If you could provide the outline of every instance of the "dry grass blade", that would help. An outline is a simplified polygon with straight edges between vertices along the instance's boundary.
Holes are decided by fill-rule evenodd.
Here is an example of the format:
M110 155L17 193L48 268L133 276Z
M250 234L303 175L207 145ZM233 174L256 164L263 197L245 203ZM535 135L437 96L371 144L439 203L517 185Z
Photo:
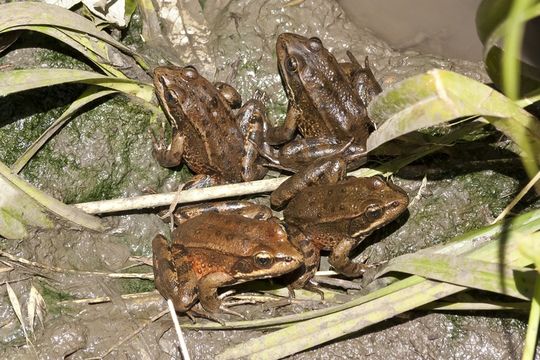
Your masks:
M24 335L28 343L29 341L30 343L27 332L27 327L23 317L22 312L21 306L17 296L8 282L5 282L9 300L18 319L21 324Z
M540 179L540 170L526 185L516 196L505 208L497 217L492 223L495 223L503 219L514 207L528 192Z
M76 207L90 214L100 214L112 212L122 211L130 209L141 209L169 205L175 201L177 197L180 204L185 203L216 199L230 197L268 192L273 190L289 177L278 178L254 181L250 182L215 186L207 188L186 190L181 192L179 198L177 192L163 194L147 195L129 198L108 200L75 204Z
M167 301L169 312L173 321L174 327L178 337L181 353L184 360L190 360L190 358L186 343L184 338L183 333L179 324L178 318L172 302L169 298Z
M27 312L28 318L29 328L33 333L34 329L34 322L36 315L43 327L43 316L46 311L46 307L45 302L42 296L36 288L32 284L30 291L29 298L27 304Z
M111 278L133 278L142 279L153 280L153 273L114 273L91 271L83 271L79 270L67 269L57 267L49 266L39 263L27 260L28 259L21 258L0 250L0 255L18 263L41 269L48 271L62 273L69 273L78 275L99 276L103 276Z

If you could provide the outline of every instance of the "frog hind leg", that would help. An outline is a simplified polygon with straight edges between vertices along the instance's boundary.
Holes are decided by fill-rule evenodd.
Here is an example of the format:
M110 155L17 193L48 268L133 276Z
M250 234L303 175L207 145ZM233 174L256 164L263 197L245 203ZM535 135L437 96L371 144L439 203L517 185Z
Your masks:
M252 99L242 106L237 115L237 123L243 135L243 145L244 151L242 157L242 168L241 173L243 181L250 181L260 179L264 177L268 170L261 162L260 158L259 150L270 153L271 149L265 142L265 129L267 126L267 120L264 105L258 100Z
M223 178L217 175L197 174L199 175L194 175L191 179L186 182L182 188L182 190L195 189L203 188L208 187L225 184L227 182Z
M226 214L235 214L258 220L267 220L273 217L271 209L266 206L242 200L229 200L231 201L226 201L211 203L205 203L185 206L177 210L174 215L176 224L179 225L190 219L205 213L212 212Z
M346 161L340 156L333 156L316 160L281 184L270 196L271 204L275 207L281 207L303 189L309 186L320 184L333 184L345 178L346 174Z
M175 128L173 128L173 134L171 144L166 145L163 126L160 126L159 137L156 137L154 133L150 130L150 134L152 138L153 148L153 155L160 165L164 167L173 167L177 166L181 163L184 151L185 136L184 136Z
M369 105L373 98L382 92L382 88L376 79L370 67L369 60L367 56L365 58L363 67L349 50L347 54L351 62L347 63L341 64L342 68L348 76L355 91L360 97L365 106Z
M320 251L306 235L299 229L294 226L289 226L287 229L291 242L302 252L304 260L302 264L299 268L284 276L288 283L289 296L293 298L295 297L294 289L304 289L318 294L321 296L321 300L324 300L324 293L312 281L313 278L319 266L320 260Z
M345 235L334 247L331 252L329 259L329 263L334 267L336 271L348 277L359 277L367 270L377 265L370 265L362 263L356 263L351 261L349 257L350 252L355 248L362 239L354 238Z
M186 249L177 246L169 247L167 240L162 234L157 234L152 242L153 258L153 267L155 287L163 297L172 301L176 311L181 312L187 312L194 304L196 300L196 287L197 283L195 275L192 273L191 268L187 263L177 259L183 259L182 253Z

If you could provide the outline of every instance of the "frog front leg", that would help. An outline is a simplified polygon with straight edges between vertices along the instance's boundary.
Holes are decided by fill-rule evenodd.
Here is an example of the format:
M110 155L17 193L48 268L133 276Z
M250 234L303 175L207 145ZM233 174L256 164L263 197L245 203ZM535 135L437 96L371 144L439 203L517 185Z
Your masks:
M324 294L312 281L313 278L319 266L320 260L320 250L316 247L311 239L298 228L292 225L287 226L287 230L291 243L301 251L303 256L303 261L301 267L284 276L289 281L288 288L290 296L294 298L294 289L303 289L317 293L324 301Z
M179 165L182 160L184 149L185 138L177 128L173 126L171 144L167 145L165 141L164 130L163 125L160 129L160 134L158 139L151 130L150 133L152 137L153 147L153 155L160 165L164 167L174 167Z
M190 219L205 213L213 212L220 213L235 214L258 220L267 220L273 217L271 209L266 206L250 202L248 201L236 200L234 201L227 201L211 203L205 203L185 206L177 210L174 215L175 223L179 225Z
M346 174L346 162L341 156L335 156L334 157L318 159L285 181L271 194L270 201L273 206L280 208L304 188L318 184L333 184L345 178Z
M250 181L260 179L264 177L268 170L260 161L259 149L263 149L262 151L268 150L269 146L265 142L265 131L268 125L264 106L262 102L256 99L251 99L241 107L236 117L238 126L243 136L243 144L244 152L242 158L242 177L244 181Z
M350 260L349 255L352 250L362 241L364 237L353 238L343 234L343 237L334 247L329 258L329 263L334 267L337 272L349 277L356 277L360 276L368 269L373 267L375 265L369 265L361 263L355 263Z
M172 301L176 311L181 312L189 312L197 298L197 278L191 267L185 260L185 249L181 246L169 246L166 238L162 235L158 233L152 241L153 259L153 267L155 287L163 297Z
M286 142L293 139L295 132L297 128L298 119L302 116L301 110L296 107L289 104L285 120L283 125L269 128L267 132L266 137L267 142L271 145L278 145Z
M202 307L205 310L215 319L214 314L221 313L225 313L230 314L244 318L241 314L231 310L222 304L222 300L218 297L217 288L235 283L235 280L232 276L226 273L218 272L211 273L201 278L198 283L199 295L199 300Z

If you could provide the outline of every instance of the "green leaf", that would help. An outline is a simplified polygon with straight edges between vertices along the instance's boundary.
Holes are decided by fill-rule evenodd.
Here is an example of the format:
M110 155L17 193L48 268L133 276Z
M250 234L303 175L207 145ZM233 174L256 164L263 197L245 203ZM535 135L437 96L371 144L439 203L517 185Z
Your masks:
M27 233L27 227L32 226L44 228L49 228L53 226L52 222L45 213L43 208L30 197L22 191L0 174L0 187L2 190L2 195L0 198L0 236L10 239L20 239L26 237Z
M442 255L431 253L419 253L401 256L390 261L388 265L380 275L393 271L402 272L421 276L425 278L482 290L494 292L525 300L531 299L534 290L532 286L537 275L535 271L523 268L513 268L500 264L450 255Z
M138 82L134 80L112 77L88 71L67 69L27 69L23 70L17 70L0 72L0 96L4 96L18 92L48 86L73 82L84 83L108 88L138 97L147 102L151 101L154 90L151 84Z
M521 55L520 51L522 34L525 22L540 15L539 0L512 1L502 0L483 0L479 7L476 16L476 25L479 36L484 45L484 60L488 74L499 87L503 86L512 98L516 98L520 80L522 91L527 92L538 88L540 84L540 69L519 61Z
M95 37L104 41L129 54L133 54L133 51L126 46L116 40L107 33L96 28L92 22L85 18L71 11L58 6L35 2L15 2L0 5L0 33L15 30L19 26L27 26L31 25L44 26L49 26L57 28L63 28L75 31Z
M90 215L74 207L64 204L38 189L11 172L7 166L0 162L0 177L4 182L8 184L8 188L17 189L14 196L8 197L6 196L1 198L0 206L3 210L6 203L5 208L9 209L14 213L21 214L19 224L32 224L28 221L33 221L41 226L50 227L51 223L40 213L40 209L34 204L29 203L27 207L15 202L21 199L20 192L22 192L34 201L47 209L51 212L67 220L86 228L102 232L105 228L100 219ZM31 217L28 217L27 210L32 210Z
M440 124L456 118L478 115L483 117L515 142L521 150L520 154L526 170L531 178L538 172L540 160L540 122L534 117L502 94L483 84L459 74L443 70L432 70L424 74L418 75L400 82L387 89L370 103L368 110L371 118L381 126L367 139L368 152L384 143L407 133L423 128Z

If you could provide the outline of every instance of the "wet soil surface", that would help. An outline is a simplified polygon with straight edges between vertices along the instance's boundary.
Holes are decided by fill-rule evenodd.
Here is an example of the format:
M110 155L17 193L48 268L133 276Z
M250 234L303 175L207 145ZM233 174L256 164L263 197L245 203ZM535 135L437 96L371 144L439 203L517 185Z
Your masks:
M166 309L165 301L154 291L149 262L151 239L158 233L168 234L168 227L153 211L107 216L109 230L105 234L74 229L65 223L47 231L34 231L27 239L18 241L0 239L0 247L3 252L0 279L3 284L9 282L26 318L28 303L36 300L34 288L44 299L47 308L42 324L36 316L33 333L29 333L27 341L14 311L16 307L5 291L0 307L0 357L14 359L38 358L45 359L129 358L134 359L181 359L169 315L158 316ZM343 9L335 2L320 0L308 1L288 7L278 0L208 1L202 10L199 1L186 1L181 5L184 27L194 31L188 36L171 24L170 46L181 63L194 63L207 78L233 83L247 100L257 89L264 90L270 115L276 122L283 118L286 101L276 69L274 46L277 35L284 31L319 37L340 60L345 59L345 51L350 50L360 59L368 54L376 76L384 88L404 78L435 68L450 69L481 81L488 81L480 63L421 54L412 51L398 52L370 32L351 23ZM474 163L466 150L449 152L432 164L427 162L404 169L393 178L414 200L404 216L372 236L358 252L370 262L379 262L449 240L454 236L487 224L495 218L519 189L526 177L517 170L519 162L505 155L493 161L500 166L478 166L484 159L480 154ZM56 154L68 154L74 161L66 167L36 165L25 175L40 187L58 198L75 202L84 199L140 194L145 187L169 191L182 177L158 168L151 156L151 145L147 130L151 118L147 112L134 110L123 100L114 99L95 107L96 116L59 133L51 145ZM454 315L415 311L309 351L291 356L296 359L520 359L525 327L524 318L512 313ZM248 330L210 330L185 329L186 343L193 359L211 359L227 348L268 332ZM272 303L240 306L236 309L249 319L270 318L324 307L356 294L337 289L342 294L323 302L310 298L275 308ZM3 61L16 62L29 57L28 48L7 54ZM98 192L92 180L110 181L112 190ZM111 108L128 108L125 113L111 113L120 120L105 130L110 122ZM134 273L133 278L115 278L115 273ZM182 316L181 323L190 324L189 318ZM254 290L261 284L243 286ZM79 172L88 167L94 169L89 173ZM136 120L137 127L125 119ZM421 185L425 174L428 182Z

